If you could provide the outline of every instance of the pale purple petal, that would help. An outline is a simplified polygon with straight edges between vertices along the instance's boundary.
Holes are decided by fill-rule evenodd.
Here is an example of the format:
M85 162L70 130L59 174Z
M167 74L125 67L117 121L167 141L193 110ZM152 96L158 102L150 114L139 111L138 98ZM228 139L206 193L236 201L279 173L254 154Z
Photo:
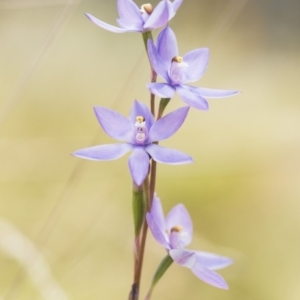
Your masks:
M113 160L120 158L132 149L132 146L129 144L110 144L108 145L103 145L95 146L78 150L71 155L85 159L102 161Z
M137 115L138 116L142 116L145 118L146 124L147 129L149 130L155 121L155 120L152 114L147 106L143 103L135 100L132 107L130 112L129 119L132 124L135 124Z
M178 53L177 42L176 37L172 29L168 26L163 30L162 30L157 39L157 49L159 54L162 58L162 59L166 61L168 70L170 68L171 64L173 58L178 55Z
M149 89L152 94L154 94L159 97L164 98L171 98L174 96L175 90L172 86L166 83L150 83L148 84L147 85L148 90Z
M206 98L222 98L232 96L240 93L239 91L235 90L229 90L211 89L199 87L194 87L195 88L193 89L197 89L197 93ZM190 88L194 88L192 87L190 87Z
M227 257L221 256L207 252L197 251L195 251L197 259L197 263L198 263L204 267L213 270L215 270L224 268L232 264L233 260Z
M166 224L163 210L160 199L155 194L152 202L151 211L150 213L152 218L155 222L167 241L168 241L168 236L166 230Z
M166 61L162 59L157 50L152 40L148 39L147 46L148 54L151 65L157 74L161 76L165 81L170 82L170 80L168 74L168 65Z
M170 247L173 249L182 249L189 244L190 244L191 240L191 236L186 233L188 232L185 231L176 229L171 231L169 237L170 243Z
M166 218L166 222L168 231L171 231L172 228L176 226L180 226L184 229L183 230L187 231L190 236L192 237L193 233L193 226L191 218L189 213L183 204L180 203L173 207L168 214Z
M172 4L173 4L173 9L174 13L177 11L181 4L182 4L183 0L174 0Z
M102 28L115 33L123 33L133 31L137 31L131 29L131 30L124 28L120 28L106 23L98 19L90 14L86 13L87 18L93 22L93 23Z
M206 110L208 109L208 104L206 100L199 94L196 91L196 90L187 85L182 85L180 86L176 86L176 90L183 101L190 106L191 106L197 109Z
M157 242L167 249L170 249L170 247L165 237L165 236L151 215L152 214L147 213L146 216L147 223L150 230L153 236Z
M163 0L156 6L144 25L144 29L147 30L152 30L163 26L167 24L168 21L173 10L171 2L166 0Z
M185 82L181 82L183 83L188 82L192 82L196 81L201 78L205 71L207 67L209 59L209 49L207 48L200 48L189 52L183 56L183 61L189 65L185 68Z
M170 233L170 243L172 248L183 248L187 246L191 242L193 234L193 226L191 218L188 212L183 204L179 204L174 207L171 210L168 214L166 218L167 229ZM180 226L180 230L173 231L172 228L176 228L176 227Z
M161 163L172 164L174 165L191 163L193 162L192 158L186 154L176 150L168 148L165 148L155 144L151 144L146 146L145 150L149 153L154 160Z
M118 24L121 28L125 28L127 31L128 32L142 32L142 27L136 26L137 25L130 23L132 22L125 22L127 21L122 19L118 19L116 20Z
M213 286L224 289L228 289L228 286L226 282L220 275L213 271L207 268L202 267L202 265L197 263L196 264L192 269L191 269L194 274L200 279L205 282Z
M115 111L102 107L94 107L94 110L97 118L101 126L106 133L111 137L117 140L123 141L132 142L134 130L133 124L126 118L120 114Z
M149 132L149 142L160 141L168 138L174 134L181 126L185 120L189 110L189 107L182 107L166 115L165 116L154 123Z
M117 4L118 8L118 12L120 17L119 21L124 24L127 28L131 28L129 27L135 28L140 31L144 30L143 29L143 21L140 10L136 4L131 0L118 0Z
M133 179L135 183L139 186L142 184L146 177L148 173L149 169L149 157L147 153L144 149L143 147L134 147L133 152L129 158L128 165L129 163L129 168Z
M175 262L181 266L187 267L187 268L191 269L195 266L196 262L196 256L194 252L189 250L183 249L171 249L169 252L169 254Z

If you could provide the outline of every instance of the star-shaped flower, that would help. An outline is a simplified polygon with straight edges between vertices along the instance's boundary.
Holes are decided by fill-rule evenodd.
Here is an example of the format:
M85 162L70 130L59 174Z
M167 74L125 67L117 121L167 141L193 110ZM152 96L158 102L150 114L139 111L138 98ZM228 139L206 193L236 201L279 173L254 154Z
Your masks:
M198 278L207 283L216 287L224 289L228 289L228 286L224 279L217 273L212 271L223 268L231 264L232 260L229 258L206 252L183 249L192 241L193 229L192 221L188 212L183 204L179 204L172 208L165 219L160 199L154 195L151 212L146 214L147 221L149 228L157 242L166 248L173 261L182 266L189 268Z
M174 134L182 125L189 111L189 107L182 107L168 114L162 118L156 121L146 105L140 102L135 101L131 109L129 118L124 117L115 111L102 107L95 107L94 110L97 118L104 131L111 137L117 140L126 142L122 143L96 146L79 150L73 153L74 156L92 160L114 160L121 157L131 150L134 151L129 158L129 167L133 180L137 185L141 185L148 174L150 157L157 162L176 165L177 164L184 164L192 162L192 158L185 154L176 150L162 147L154 143L168 138Z
M205 98L216 98L227 97L239 93L235 90L223 90L194 87L185 84L188 82L194 82L200 79L206 70L209 58L209 49L205 48L196 49L187 53L182 57L178 55L178 50L176 37L173 31L167 26L159 35L157 41L157 48L154 44L152 40L148 39L148 52L150 61L154 69L167 83L149 83L147 86L151 93L163 98L172 98L176 90L185 103L195 108L204 110L208 109L208 104Z
M169 20L173 18L177 10L181 4L183 0L174 0L172 3L170 0L166 0L160 1L158 5L154 9L150 3L142 5L140 9L132 0L118 0L117 3L119 15L119 19L117 19L117 22L120 27L117 27L106 23L89 14L85 14L92 22L101 27L109 31L117 33L132 32L143 32L150 31L163 26L166 25Z

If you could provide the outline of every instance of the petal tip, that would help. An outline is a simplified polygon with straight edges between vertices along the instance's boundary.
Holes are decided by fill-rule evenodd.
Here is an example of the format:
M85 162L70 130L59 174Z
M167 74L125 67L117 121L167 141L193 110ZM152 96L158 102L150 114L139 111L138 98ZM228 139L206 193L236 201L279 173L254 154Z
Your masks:
M88 159L87 157L83 156L80 152L80 150L79 150L77 151L76 151L70 154L72 156L77 158L81 158Z
M225 290L229 290L229 286L228 286L227 282L224 281L224 285L223 283L222 287L219 287Z
M93 22L93 18L96 18L94 16L89 13L84 13L84 14L89 20Z
M182 163L185 164L194 163L194 161L192 157L190 156L189 155L185 162Z
M191 106L186 106L182 108L185 112L187 116L188 111L189 113L190 107Z
M71 156L78 157L80 156L80 150L77 150L71 153L70 154Z

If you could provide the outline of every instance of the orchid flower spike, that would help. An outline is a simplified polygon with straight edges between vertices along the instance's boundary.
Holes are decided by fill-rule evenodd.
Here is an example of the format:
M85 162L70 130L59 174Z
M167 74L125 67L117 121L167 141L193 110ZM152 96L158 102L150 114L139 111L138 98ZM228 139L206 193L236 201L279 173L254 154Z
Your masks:
M229 258L206 252L183 249L192 241L193 229L192 221L188 212L183 204L179 204L172 208L165 219L162 206L159 198L155 194L152 205L151 212L146 214L147 223L152 234L156 241L166 249L174 262L181 266L189 268L198 278L207 283L216 287L224 289L228 289L228 286L224 279L217 273L212 271L223 268L231 264L232 260Z
M154 9L150 3L142 5L140 9L132 0L118 0L117 3L119 15L119 19L117 19L117 22L120 27L117 27L106 23L89 14L85 14L92 22L101 27L109 31L117 33L132 32L143 32L150 31L155 29L166 25L169 20L173 18L177 10L181 4L183 0L174 0L173 2L169 0L161 0L158 4Z
M185 84L185 83L199 80L205 72L209 58L209 49L205 48L199 48L187 53L182 57L178 55L178 50L176 37L172 29L167 26L159 35L157 41L157 46L155 46L152 40L148 39L148 53L151 64L154 69L167 83L149 83L147 86L151 93L163 98L172 98L176 90L179 95L186 104L197 109L208 110L208 104L205 98L219 98L231 96L240 92L233 90L222 90L194 87Z
M140 186L148 174L150 157L157 162L176 165L177 164L184 164L192 162L192 158L186 154L173 149L162 147L154 143L168 138L174 134L182 125L189 111L189 107L182 107L168 114L162 118L156 121L146 105L140 102L135 101L131 109L129 119L112 110L102 107L95 107L94 110L97 118L104 131L111 137L124 143L113 144L96 146L79 150L73 153L73 155L85 159L102 161L113 160L121 157L131 150L134 151L129 158L129 167L131 175L135 183Z

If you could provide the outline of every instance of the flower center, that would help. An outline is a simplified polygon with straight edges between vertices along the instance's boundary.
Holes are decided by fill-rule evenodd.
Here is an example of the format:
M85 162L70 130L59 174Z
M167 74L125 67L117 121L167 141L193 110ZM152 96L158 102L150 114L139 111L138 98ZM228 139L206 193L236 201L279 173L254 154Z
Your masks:
M188 68L188 64L184 62L183 58L179 56L175 56L172 60L169 75L171 79L173 84L178 84L183 83L183 82L185 79L185 70L187 66Z
M171 233L174 232L180 232L184 229L180 226L179 225L172 227L171 232Z
M140 11L142 12L140 13L147 13L149 15L152 13L153 9L152 5L150 3L146 3L146 4L141 5Z
M184 59L180 56L175 56L174 58L173 56L172 62L174 62L181 63L183 60Z
M148 131L146 125L145 118L142 116L137 116L136 119L136 121L134 125L136 127L135 132L135 140L137 144L144 144L148 136Z
M182 226L178 225L177 225L173 227L172 226L171 231L169 236L170 240L171 248L175 249L179 249L184 247L186 244L186 242L185 242L188 236L187 233Z

